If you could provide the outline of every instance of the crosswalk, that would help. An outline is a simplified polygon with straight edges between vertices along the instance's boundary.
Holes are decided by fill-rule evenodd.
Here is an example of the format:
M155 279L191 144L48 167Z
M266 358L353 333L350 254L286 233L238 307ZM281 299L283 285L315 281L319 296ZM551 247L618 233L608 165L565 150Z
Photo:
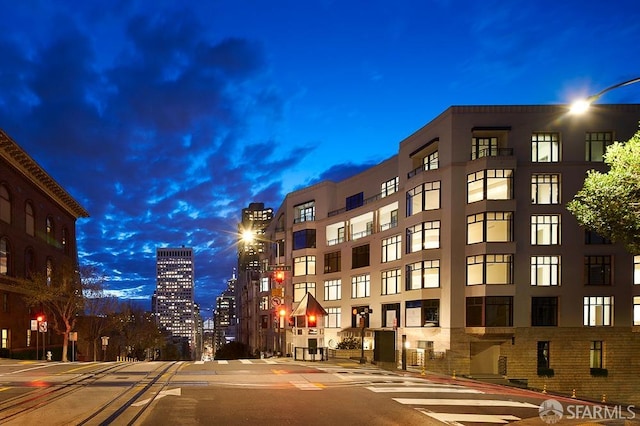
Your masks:
M458 426L484 424L505 424L522 419L512 412L516 410L526 417L532 417L537 415L539 406L525 401L517 401L511 397L491 395L481 390L455 384L431 383L427 381L423 384L409 383L403 386L391 385L382 385L366 386L365 388L372 392L389 394L395 402L414 408L432 419L448 424Z
M278 362L272 359L240 359L236 360L231 360L233 361L225 360L201 361L195 361L195 365L201 365L206 363L208 364L227 365L231 362L232 363L240 362L239 363L247 365L250 364L278 364Z

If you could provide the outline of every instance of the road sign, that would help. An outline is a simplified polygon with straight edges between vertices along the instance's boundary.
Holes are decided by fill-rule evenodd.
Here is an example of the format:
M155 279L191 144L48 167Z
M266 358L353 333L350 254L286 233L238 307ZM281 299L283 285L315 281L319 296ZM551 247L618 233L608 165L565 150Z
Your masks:
M273 288L271 291L271 295L275 297L283 297L283 290L285 290L281 287L279 288Z
M272 271L291 271L291 266L285 265L268 265L267 267L267 271L271 272Z
M271 303L273 307L277 307L283 303L279 297L272 297Z

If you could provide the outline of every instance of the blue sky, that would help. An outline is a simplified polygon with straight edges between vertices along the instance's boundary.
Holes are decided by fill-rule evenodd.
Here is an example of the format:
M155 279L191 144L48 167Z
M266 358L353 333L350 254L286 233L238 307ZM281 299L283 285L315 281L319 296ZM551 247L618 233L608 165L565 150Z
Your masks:
M108 278L107 289L124 298L149 300L155 286L155 249L162 246L193 246L196 254L196 299L206 311L226 285L236 263L235 234L241 209L256 201L277 208L286 193L324 179L340 180L396 154L399 142L452 105L489 104L560 104L640 75L640 24L637 1L526 1L380 0L202 1L130 0L126 1L0 0L4 26L0 34L0 126L87 209L92 216L77 223L80 262L98 266ZM601 102L640 103L640 83L609 92Z

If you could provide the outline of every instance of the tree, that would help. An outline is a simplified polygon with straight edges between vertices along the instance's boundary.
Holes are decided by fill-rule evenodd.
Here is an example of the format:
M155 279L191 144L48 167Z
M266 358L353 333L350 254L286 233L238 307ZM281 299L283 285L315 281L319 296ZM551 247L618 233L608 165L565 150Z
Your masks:
M626 143L617 142L607 148L605 156L605 162L610 168L609 172L604 173L593 170L588 171L583 187L567 205L567 209L575 216L581 225L614 242L622 243L632 254L640 254L640 130Z
M79 319L78 323L79 333L79 338L91 345L93 360L96 361L97 357L97 348L98 342L103 335L114 326L116 319L114 315L117 311L119 304L119 300L115 297L106 295L104 291L104 284L105 278L93 267L86 266L81 268L81 275L84 299L83 302L83 314Z
M82 287L79 277L79 273L71 262L64 262L60 267L49 271L45 274L34 274L28 279L22 280L22 286L25 291L24 299L28 306L42 307L46 316L48 324L58 334L63 336L62 361L66 363L69 335L75 325L78 311L82 309L83 300Z

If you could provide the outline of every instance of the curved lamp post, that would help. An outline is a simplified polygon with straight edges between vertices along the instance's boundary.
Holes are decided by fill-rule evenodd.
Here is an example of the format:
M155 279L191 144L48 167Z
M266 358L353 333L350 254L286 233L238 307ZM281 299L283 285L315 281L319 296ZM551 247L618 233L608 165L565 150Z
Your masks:
M619 83L606 88L594 95L589 96L585 99L581 99L574 102L569 110L573 114L577 114L584 113L590 106L593 103L597 100L604 94L608 92L617 88L629 85L640 82L640 77L637 77L630 80Z

